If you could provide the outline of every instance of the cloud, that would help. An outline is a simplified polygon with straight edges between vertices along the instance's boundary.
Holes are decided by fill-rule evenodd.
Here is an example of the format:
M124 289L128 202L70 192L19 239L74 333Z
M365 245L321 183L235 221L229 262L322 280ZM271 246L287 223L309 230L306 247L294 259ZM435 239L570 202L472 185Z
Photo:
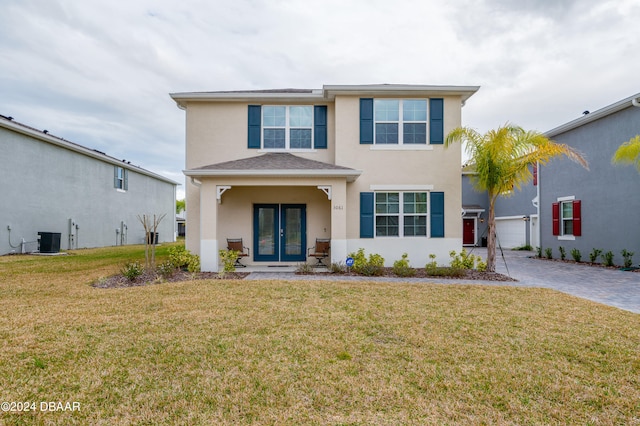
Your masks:
M13 115L17 120L160 173L181 182L184 165L184 114L167 95L172 92L280 88L319 88L324 84L399 83L481 85L481 90L468 101L463 111L464 124L485 131L509 121L544 131L579 116L584 109L595 110L638 92L637 71L640 66L640 28L635 17L640 16L638 0L601 1L485 0L422 1L330 0L312 3L301 0L184 0L139 0L127 2L52 0L5 0L0 18L0 114Z

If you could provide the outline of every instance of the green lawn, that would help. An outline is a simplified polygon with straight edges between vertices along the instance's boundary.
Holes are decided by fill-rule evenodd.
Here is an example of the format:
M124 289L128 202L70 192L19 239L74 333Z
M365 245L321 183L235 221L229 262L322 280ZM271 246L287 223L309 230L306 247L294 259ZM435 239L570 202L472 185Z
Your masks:
M640 315L582 300L549 290L486 286L297 281L192 281L115 289L96 289L89 285L92 281L116 272L125 261L143 259L142 247L79 250L66 257L0 256L0 401L36 401L37 411L0 413L0 424L338 424L640 424ZM40 402L80 402L80 412L41 412ZM167 246L158 248L162 259Z

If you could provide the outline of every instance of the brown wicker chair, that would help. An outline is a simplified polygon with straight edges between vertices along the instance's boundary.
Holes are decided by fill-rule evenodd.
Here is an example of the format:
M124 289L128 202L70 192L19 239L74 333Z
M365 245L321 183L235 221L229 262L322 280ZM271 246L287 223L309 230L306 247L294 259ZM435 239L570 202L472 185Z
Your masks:
M235 266L238 267L247 267L239 261L244 257L248 257L250 254L249 248L244 246L242 238L237 239L227 239L227 249L231 251L231 250L239 252L238 258L236 259Z
M316 239L315 246L308 249L308 256L312 257L317 259L317 263L313 266L319 267L320 266L328 266L323 263L323 260L329 256L330 246L330 239Z

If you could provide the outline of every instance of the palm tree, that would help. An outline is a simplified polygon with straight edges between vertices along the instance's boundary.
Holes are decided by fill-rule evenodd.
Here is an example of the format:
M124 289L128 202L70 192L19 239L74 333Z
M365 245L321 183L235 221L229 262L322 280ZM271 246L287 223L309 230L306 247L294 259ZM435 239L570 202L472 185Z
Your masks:
M623 143L616 151L612 159L612 163L627 164L634 164L640 173L640 135L638 135Z
M470 157L470 162L474 164L476 174L472 178L472 182L476 190L487 192L489 200L488 235L487 240L487 271L494 272L496 251L495 238L495 201L500 196L509 196L514 188L520 189L522 185L530 181L532 177L530 165L540 164L544 165L551 159L558 156L565 155L588 169L587 161L576 151L567 145L555 143L542 134L536 131L526 131L521 127L508 124L482 134L471 128L461 127L455 129L448 134L445 143L445 148L455 143L465 143L465 149Z

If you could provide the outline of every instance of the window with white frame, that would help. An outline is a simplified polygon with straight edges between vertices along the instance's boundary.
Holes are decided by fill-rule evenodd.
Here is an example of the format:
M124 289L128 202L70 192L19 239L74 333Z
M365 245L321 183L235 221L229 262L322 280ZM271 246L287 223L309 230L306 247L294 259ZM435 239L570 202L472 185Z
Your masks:
M427 192L375 192L375 235L378 237L395 236L399 237L418 236L427 236Z
M128 174L126 169L122 167L118 166L114 166L114 186L117 190L124 191L128 190Z
M581 201L575 199L575 196L558 197L556 202L552 203L552 225L553 235L557 235L559 239L567 239L571 240L582 235L582 228Z
M374 99L374 138L375 144L427 144L427 99Z
M313 119L314 111L313 106L262 106L262 115L263 149L311 149L313 146Z
M561 231L560 235L574 235L574 213L573 208L574 204L573 199L569 201L564 201L560 202L560 217L561 225L560 227Z

